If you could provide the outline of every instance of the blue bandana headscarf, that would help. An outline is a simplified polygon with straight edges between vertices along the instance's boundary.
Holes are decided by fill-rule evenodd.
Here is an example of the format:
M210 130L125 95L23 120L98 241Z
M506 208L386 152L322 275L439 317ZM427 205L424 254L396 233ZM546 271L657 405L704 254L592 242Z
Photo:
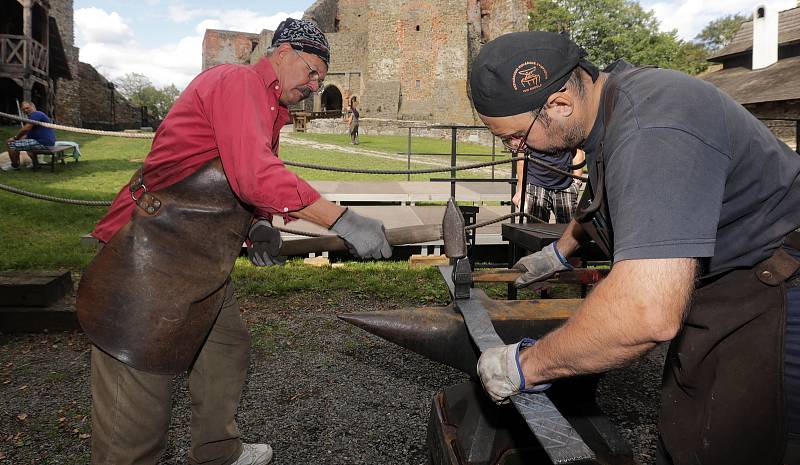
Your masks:
M313 22L306 20L297 20L292 18L288 18L280 24L273 35L272 44L273 48L283 43L288 43L296 50L316 55L328 65L330 60L330 55L329 44L324 34L318 26Z

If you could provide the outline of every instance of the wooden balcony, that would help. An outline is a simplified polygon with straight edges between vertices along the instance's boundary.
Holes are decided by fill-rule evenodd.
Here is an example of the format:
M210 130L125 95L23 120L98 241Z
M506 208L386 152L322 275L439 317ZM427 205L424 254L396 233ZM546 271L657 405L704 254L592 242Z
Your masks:
M27 69L44 76L48 76L48 67L49 63L48 48L41 43L21 35L0 34L0 69L7 72L20 71Z

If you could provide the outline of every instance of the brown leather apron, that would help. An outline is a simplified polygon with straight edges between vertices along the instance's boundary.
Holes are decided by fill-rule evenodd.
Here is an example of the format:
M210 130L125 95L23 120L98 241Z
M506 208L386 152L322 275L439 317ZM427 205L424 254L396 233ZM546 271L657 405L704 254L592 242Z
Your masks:
M188 177L158 192L146 192L140 169L131 180L130 191L137 205L129 222L117 232L95 257L84 272L78 289L76 306L80 324L93 343L116 359L137 369L155 373L172 374L184 371L190 367L212 326L221 307L225 286L252 219L252 214L233 194L219 159L210 161Z
M783 363L786 308L786 293L785 280L793 274L800 264L782 248L778 248L773 255L753 268L736 270L714 278L695 291L692 304L681 332L671 343L666 360L662 390L662 407L659 426L664 446L674 464L726 464L731 465L782 464L786 437L783 389Z

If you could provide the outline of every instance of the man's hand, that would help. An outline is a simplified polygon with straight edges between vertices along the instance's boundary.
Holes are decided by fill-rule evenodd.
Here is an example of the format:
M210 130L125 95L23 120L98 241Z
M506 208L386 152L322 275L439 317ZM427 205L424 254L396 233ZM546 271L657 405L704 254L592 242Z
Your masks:
M549 388L550 384L539 385L532 389L525 389L525 378L519 360L519 353L521 349L531 346L536 342L532 339L526 338L519 343L487 349L478 360L477 371L483 386L494 402L498 404L505 404L510 401L509 397L522 392L539 392Z
M521 194L522 194L521 190L517 190L513 196L512 198L512 202L518 209L520 206Z
M351 210L347 209L331 227L346 243L351 254L361 258L371 258L378 259L391 257L393 251L387 240L384 227L381 221L359 215Z
M561 256L556 247L557 242L554 242L538 252L524 257L517 262L513 267L523 272L515 281L514 284L517 288L524 287L534 282L544 280L549 278L559 271L571 270L572 266Z
M248 235L250 242L248 249L248 257L251 263L256 266L262 266L283 265L286 261L286 257L278 255L282 242L280 233L277 229L273 228L270 222L265 219L259 219L251 225Z

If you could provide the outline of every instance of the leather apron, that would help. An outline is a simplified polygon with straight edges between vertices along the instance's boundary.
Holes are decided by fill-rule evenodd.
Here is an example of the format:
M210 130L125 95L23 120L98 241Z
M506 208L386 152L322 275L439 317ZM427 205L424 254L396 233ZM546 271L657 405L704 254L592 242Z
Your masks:
M659 425L663 446L675 465L702 464L751 465L755 464L776 465L783 461L786 436L783 385L783 363L786 308L786 279L794 273L800 264L780 246L771 257L752 268L735 270L702 282L693 295L693 301L681 331L670 345L664 370Z
M137 206L130 219L97 254L84 272L78 288L76 305L79 322L92 342L114 358L137 369L153 373L174 374L187 370L193 362L212 326L221 307L225 287L252 220L252 214L236 197L230 187L219 158L215 158L184 179L157 192L147 192L140 169L132 179L129 187Z
M783 388L783 364L786 305L785 281L796 271L800 263L779 247L771 257L752 268L736 270L705 280L693 295L693 301L681 331L670 345L664 371L659 429L663 446L675 465L730 465L779 464L783 460L786 439ZM588 185L576 209L576 219L587 234L609 257L613 259L613 230L606 200L603 143L601 142L596 161L597 186ZM604 94L604 122L608 121L613 109L616 83L642 69L636 68L609 78Z

